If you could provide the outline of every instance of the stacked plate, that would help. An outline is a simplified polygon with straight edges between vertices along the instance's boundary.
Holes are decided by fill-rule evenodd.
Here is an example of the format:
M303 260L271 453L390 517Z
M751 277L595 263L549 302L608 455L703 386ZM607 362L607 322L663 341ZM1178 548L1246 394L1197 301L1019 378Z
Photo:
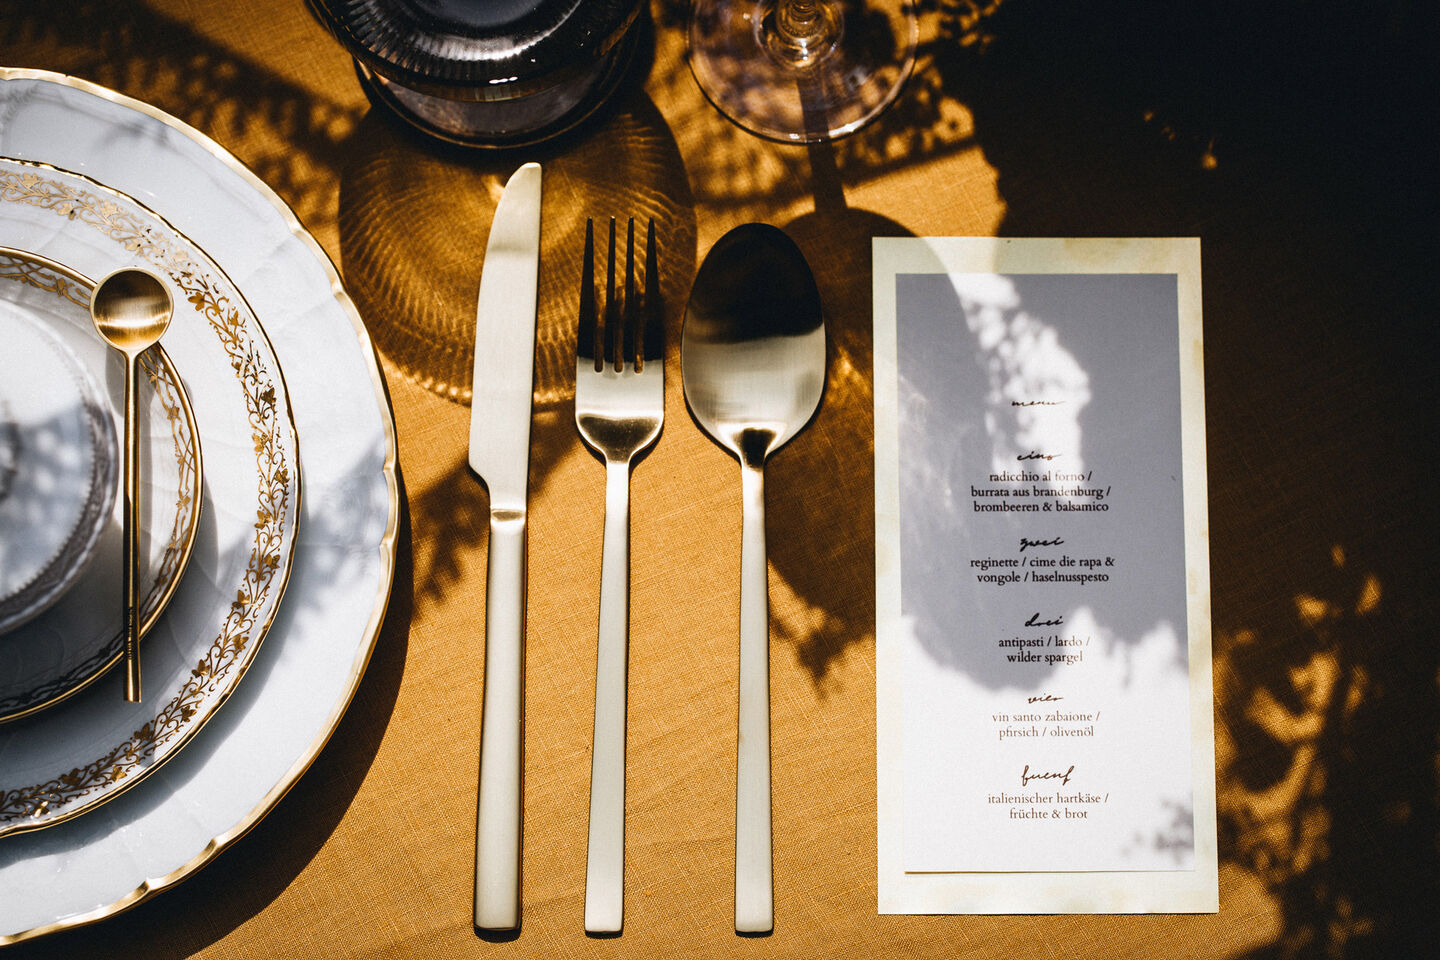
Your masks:
M38 71L0 68L0 378L0 826L0 945L100 919L185 878L258 821L314 760L354 694L379 630L393 577L398 504L393 423L372 347L330 261L279 198L216 144L156 109L76 79ZM120 652L119 523L114 494L121 366L88 327L91 281L125 265L147 268L169 284L177 310L160 349L146 355L142 432L144 702L126 703L114 664Z
M121 658L123 633L121 582L122 499L117 495L121 463L117 438L123 429L123 357L98 339L88 311L92 282L57 263L18 249L0 247L0 341L8 347L0 389L0 578L0 723L29 716L80 691ZM146 560L140 590L142 635L153 627L179 585L197 536L202 498L200 440L186 389L162 345L141 355L141 464L142 550ZM27 169L0 158L0 184ZM27 819L50 822L62 812L48 807L44 815ZM0 817L0 836L20 827Z
M12 301L0 298L0 340L8 347L5 375L0 380L0 636L39 615L70 587L92 560L114 501L117 444L110 411L93 376L65 339L73 329L69 279L41 262L0 249L0 277L33 285L19 299L37 290L51 295L35 305L47 316L37 316ZM0 692L0 718L5 717L6 696ZM13 680L9 671L0 672L0 685Z

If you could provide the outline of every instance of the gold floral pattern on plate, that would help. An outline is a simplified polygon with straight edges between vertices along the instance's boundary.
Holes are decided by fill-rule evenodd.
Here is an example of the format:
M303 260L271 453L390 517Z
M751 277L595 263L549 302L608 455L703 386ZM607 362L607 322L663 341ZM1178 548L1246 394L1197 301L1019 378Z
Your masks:
M185 320L201 319L223 352L242 401L249 444L253 452L253 521L249 526L246 562L237 579L229 584L230 597L212 637L177 685L166 689L158 708L148 703L134 717L143 721L103 752L36 782L0 786L0 835L49 826L75 816L118 794L152 771L188 741L234 689L275 614L289 574L298 517L299 474L295 467L298 446L281 375L271 345L233 284L186 239L141 204L79 174L28 161L5 159L0 160L0 207L13 205L55 216L72 232L77 225L97 231L118 253L154 268L168 279L187 312ZM11 726L48 723L52 715L73 709L67 703ZM98 694L70 701L76 711Z

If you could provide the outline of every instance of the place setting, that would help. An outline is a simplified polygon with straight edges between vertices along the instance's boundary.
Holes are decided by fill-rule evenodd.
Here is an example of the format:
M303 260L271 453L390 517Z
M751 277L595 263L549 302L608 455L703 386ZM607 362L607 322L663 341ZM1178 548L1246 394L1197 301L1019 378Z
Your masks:
M0 854L0 877L20 885L27 872L62 864L67 873L94 872L57 906L51 889L11 907L35 930L106 912L139 870L148 896L159 862L176 883L259 817L287 781L282 779L201 850L176 835L138 843L132 826L183 808L187 816L220 825L265 784L260 771L236 770L244 787L234 799L213 792L222 755L255 759L259 735L297 705L279 703L281 682L263 663L272 647L303 648L311 610L343 602L306 577L304 538L336 536L323 513L312 521L311 436L293 398L314 388L281 362L285 343L251 293L277 264L254 265L198 239L125 191L150 182L137 161L79 175L62 166L76 157L12 135L0 142L0 236L28 284L15 303L38 298L52 273L74 288L62 305L104 303L89 277L111 261L136 263L165 296L164 346L147 355L149 390L170 386L180 400L143 406L160 410L143 446L149 487L162 450L190 471L146 498L141 529L153 553L162 525L186 523L178 570L139 577L153 595L137 625L145 641L125 654L124 586L110 591L118 621L101 630L107 660L52 701L39 702L36 682L0 734L9 839ZM741 559L744 740L737 849L737 932L766 932L771 925L767 603L763 471L765 460L813 418L825 383L826 345L818 293L799 248L775 227L749 223L718 243L697 274L679 347L684 391L702 428L741 462L746 534ZM520 925L520 847L526 487L540 244L541 167L531 162L510 178L491 227L478 296L470 462L489 496L491 516L476 872L476 929L502 930ZM664 419L665 313L656 222L630 219L596 243L594 223L587 221L575 320L566 347L575 358L576 429L608 464L606 502L586 929L596 936L623 929L628 474L634 459L657 440ZM166 137L163 161L197 168L189 185L215 190L227 171L194 153L179 122L86 84L31 71L9 71L0 93L24 111L110 124L155 127ZM130 355L98 340L100 308L64 320L113 384L125 384ZM114 487L126 419L102 429L107 486ZM96 579L124 583L124 564L109 556L90 567ZM109 748L91 758L58 746L98 738ZM322 725L298 763L286 776L298 776L328 732ZM97 865L118 851L128 863L118 875ZM143 658L143 697L129 671ZM123 660L128 683L122 696L113 683ZM160 430L179 419L184 440ZM153 786L160 769L184 771Z
M0 888L0 946L107 918L182 882L256 826L314 763L357 693L388 610L402 522L398 435L379 356L436 403L469 401L468 430L444 441L465 454L464 496L484 533L484 566L462 584L482 612L475 780L446 773L441 789L475 797L472 928L484 940L520 937L526 910L526 670L554 668L526 654L532 534L561 493L536 496L563 455L531 431L540 414L574 413L564 439L592 456L604 508L570 536L599 546L596 577L564 585L565 603L594 609L596 628L574 659L594 666L588 756L581 932L602 939L626 933L627 787L647 772L630 769L631 480L681 430L734 460L736 615L713 626L735 638L731 916L736 937L769 937L777 926L771 693L773 568L767 546L765 467L823 415L836 361L856 377L805 252L782 227L738 217L702 250L662 118L627 108L600 142L634 149L614 166L582 155L584 124L603 117L637 51L635 3L596 4L593 21L549 25L587 69L566 71L564 56L508 53L482 68L440 63L422 28L393 48L349 7L316 2L312 13L341 40L374 107L424 140L377 136L346 176L337 231L376 327L369 328L325 251L274 191L206 135L152 106L79 79L39 70L0 67L0 335L10 342L0 419ZM1212 912L1217 906L1204 471L1198 244L1185 240L872 237L874 516L854 520L875 542L878 913ZM758 21L727 3L705 3L687 20L688 62L705 100L738 127L770 142L826 145L875 121L897 97L915 63L916 15L907 6L846 24L836 4L781 3ZM450 182L485 186L424 223L408 217ZM463 35L484 37L493 24L465 19Z

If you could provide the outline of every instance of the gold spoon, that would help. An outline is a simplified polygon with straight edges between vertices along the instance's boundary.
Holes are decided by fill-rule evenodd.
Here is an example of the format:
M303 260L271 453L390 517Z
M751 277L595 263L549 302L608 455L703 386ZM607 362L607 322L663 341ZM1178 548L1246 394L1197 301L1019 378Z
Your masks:
M138 269L125 268L111 273L96 286L90 302L91 318L100 337L126 357L124 388L124 482L122 589L125 606L125 697L128 702L141 702L139 651L138 571L141 522L139 503L139 420L138 383L140 354L160 339L169 325L174 303L168 289L154 274Z
M804 255L787 235L771 225L752 223L739 225L716 241L696 273L683 323L681 358L683 391L693 416L705 432L739 459L742 469L742 503L736 827L735 928L739 934L769 933L773 928L769 686L769 624L763 476L765 460L807 424L818 409L826 379L826 337L818 289Z

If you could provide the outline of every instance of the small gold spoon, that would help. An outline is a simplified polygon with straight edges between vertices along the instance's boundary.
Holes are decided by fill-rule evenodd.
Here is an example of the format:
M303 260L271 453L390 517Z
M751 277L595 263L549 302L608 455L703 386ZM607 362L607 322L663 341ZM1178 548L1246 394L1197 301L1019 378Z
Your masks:
M138 383L140 354L160 339L169 325L174 303L168 289L154 274L138 269L125 268L110 274L95 287L90 303L91 318L100 337L126 357L124 388L124 496L122 587L125 605L125 695L128 702L141 702L141 691L138 643L140 627L138 605L139 544L141 525L139 502L139 418Z

